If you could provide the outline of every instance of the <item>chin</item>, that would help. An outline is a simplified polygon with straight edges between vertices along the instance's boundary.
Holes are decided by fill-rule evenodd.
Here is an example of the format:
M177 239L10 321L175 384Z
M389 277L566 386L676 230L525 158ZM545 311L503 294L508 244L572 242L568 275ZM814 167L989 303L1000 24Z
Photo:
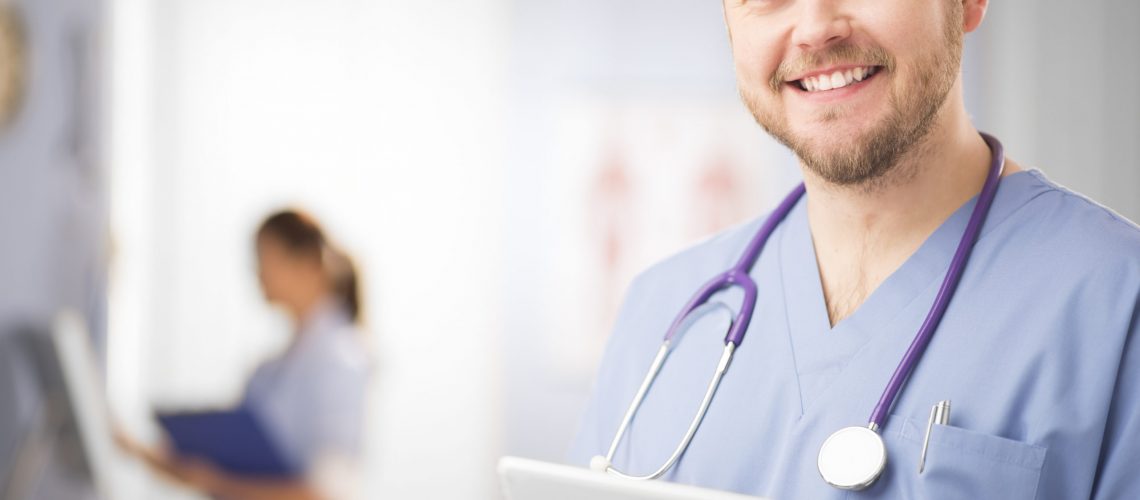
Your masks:
M824 132L799 135L798 139L804 150L818 156L826 157L860 149L864 132L857 130L847 130L836 129Z

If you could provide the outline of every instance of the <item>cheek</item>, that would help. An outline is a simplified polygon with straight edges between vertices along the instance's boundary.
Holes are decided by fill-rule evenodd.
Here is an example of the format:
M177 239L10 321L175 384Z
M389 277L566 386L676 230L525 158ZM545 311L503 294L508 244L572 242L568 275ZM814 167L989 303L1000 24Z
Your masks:
M734 30L732 42L734 64L738 78L742 83L746 83L755 93L757 85L767 89L769 80L774 73L780 62L779 53L775 48L778 44L774 37L767 37L763 35L764 31L760 27L737 26Z
M259 273L259 278L264 292L268 298L273 299L280 298L282 290L287 286L287 277L279 265L267 264L262 267Z
M266 297L271 300L277 297L277 289L279 288L274 281L272 273L262 271L259 275L259 281L263 292Z
M867 33L875 42L893 56L901 69L915 70L911 68L916 61L921 61L944 48L947 42L948 23L955 22L947 17L948 9L943 7L931 8L919 8L912 2L885 2L872 8L868 8L861 20Z

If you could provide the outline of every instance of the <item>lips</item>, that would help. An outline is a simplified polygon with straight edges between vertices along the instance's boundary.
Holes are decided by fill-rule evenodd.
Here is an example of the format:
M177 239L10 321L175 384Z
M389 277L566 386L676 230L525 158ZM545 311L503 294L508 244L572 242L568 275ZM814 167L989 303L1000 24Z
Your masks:
M865 80L877 73L882 68L878 66L864 66L819 73L787 82L807 92L819 92L842 88Z

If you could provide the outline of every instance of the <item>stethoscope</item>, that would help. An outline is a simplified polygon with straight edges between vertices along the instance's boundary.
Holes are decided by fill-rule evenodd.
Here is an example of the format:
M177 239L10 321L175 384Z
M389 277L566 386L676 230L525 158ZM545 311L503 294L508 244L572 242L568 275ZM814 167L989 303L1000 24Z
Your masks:
M659 478L674 466L689 445L706 413L737 348L743 339L756 304L757 286L749 275L769 237L806 192L801 183L776 208L749 243L739 261L731 268L706 283L690 300L672 323L645 377L624 416L605 457L597 456L591 461L591 468L629 479L647 480ZM619 471L612 463L619 444L671 351L672 341L676 333L689 323L694 311L706 304L715 293L733 287L740 287L744 293L742 306L729 327L722 355L697 411L680 443L662 466L648 475L633 475ZM846 490L860 490L872 485L886 467L886 448L879 432L904 383L919 361L947 308L994 199L1004 164L1003 146L996 138L982 132L983 138L991 150L991 162L986 180L931 309L886 386L866 425L845 427L831 434L822 445L817 460L819 474L829 485Z

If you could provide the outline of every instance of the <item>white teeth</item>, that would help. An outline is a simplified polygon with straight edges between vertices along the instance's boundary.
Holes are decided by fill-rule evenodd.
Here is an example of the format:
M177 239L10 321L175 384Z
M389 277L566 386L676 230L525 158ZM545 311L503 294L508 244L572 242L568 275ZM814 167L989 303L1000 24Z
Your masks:
M840 88L846 86L847 83L842 72L837 71L830 76L832 89Z
M802 88L809 92L823 91L841 88L862 81L871 76L874 72L874 67L859 67L841 71L837 71L829 75L817 75L799 80Z
M829 77L822 76L816 78L817 86L818 90L832 90L832 82Z

